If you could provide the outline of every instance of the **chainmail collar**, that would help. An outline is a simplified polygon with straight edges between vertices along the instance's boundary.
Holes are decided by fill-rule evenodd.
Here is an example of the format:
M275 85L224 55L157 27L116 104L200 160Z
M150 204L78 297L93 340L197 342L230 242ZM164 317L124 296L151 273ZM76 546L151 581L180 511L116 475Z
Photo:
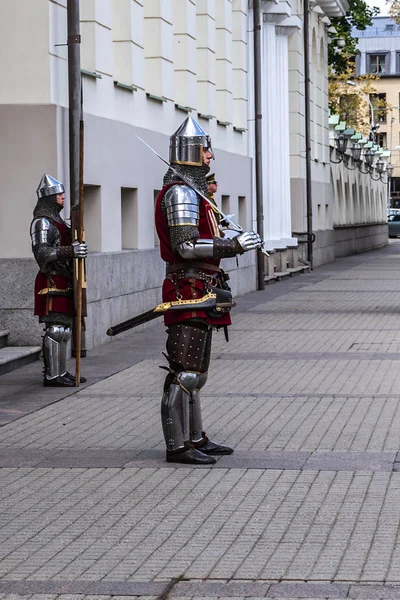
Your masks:
M38 200L33 212L34 218L45 217L49 218L59 223L66 223L59 214L63 207L57 204L55 195L42 198Z
M206 180L206 176L210 170L210 166L205 165L199 166L173 164L173 167L177 174L170 168L164 176L163 184L164 186L169 184L182 181L182 177L179 176L180 172L187 182L196 188L206 196L208 195L208 185Z

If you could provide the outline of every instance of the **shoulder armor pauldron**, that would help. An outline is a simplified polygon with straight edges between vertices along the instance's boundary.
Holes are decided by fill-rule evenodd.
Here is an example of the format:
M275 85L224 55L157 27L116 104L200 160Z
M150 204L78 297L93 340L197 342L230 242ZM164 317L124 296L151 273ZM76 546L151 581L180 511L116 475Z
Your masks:
M49 232L52 226L49 220L45 217L38 217L33 220L31 224L30 231L33 246L40 244L44 244L48 243Z
M165 192L164 197L165 207L168 225L171 226L181 226L188 225L197 226L199 222L199 198L193 189L186 185L173 185Z

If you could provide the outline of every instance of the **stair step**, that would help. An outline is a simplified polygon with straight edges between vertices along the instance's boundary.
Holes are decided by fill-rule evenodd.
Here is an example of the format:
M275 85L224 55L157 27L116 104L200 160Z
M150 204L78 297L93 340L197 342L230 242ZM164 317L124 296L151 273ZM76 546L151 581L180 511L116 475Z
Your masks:
M308 265L302 265L304 266L300 266L292 268L288 268L288 272L291 274L310 271L310 266Z
M0 349L5 347L7 342L7 338L10 332L8 331L10 330L1 330L0 328Z
M11 347L0 348L0 375L7 373L36 360L40 358L41 348L40 346L33 346L15 347L9 346Z

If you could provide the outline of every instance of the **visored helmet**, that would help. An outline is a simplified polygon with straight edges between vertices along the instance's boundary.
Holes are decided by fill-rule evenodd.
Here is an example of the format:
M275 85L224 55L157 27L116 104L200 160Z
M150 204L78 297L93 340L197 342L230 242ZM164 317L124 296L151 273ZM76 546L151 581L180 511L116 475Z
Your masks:
M208 149L214 157L211 145L211 138L200 126L193 118L189 116L185 120L174 134L170 138L170 150L169 155L170 163L197 166L202 166L203 162L203 149Z
M48 174L44 174L41 179L38 187L36 191L38 199L57 194L61 194L65 192L63 183L57 180Z

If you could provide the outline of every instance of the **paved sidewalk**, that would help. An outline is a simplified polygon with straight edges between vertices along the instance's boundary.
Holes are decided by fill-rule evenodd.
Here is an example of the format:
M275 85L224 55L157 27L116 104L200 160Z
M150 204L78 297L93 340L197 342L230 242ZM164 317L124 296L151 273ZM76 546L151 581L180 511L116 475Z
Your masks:
M219 458L214 468L165 464L159 409L164 371L160 370L165 340L162 323L131 333L91 352L81 365L89 383L67 392L41 388L41 364L30 365L0 378L0 599L71 600L98 600L138 598L142 600L213 600L217 598L317 598L400 598L400 241L395 241L383 250L346 258L238 299L229 345L220 334L215 334L210 376L203 395L203 416L211 438L235 447L234 455Z

